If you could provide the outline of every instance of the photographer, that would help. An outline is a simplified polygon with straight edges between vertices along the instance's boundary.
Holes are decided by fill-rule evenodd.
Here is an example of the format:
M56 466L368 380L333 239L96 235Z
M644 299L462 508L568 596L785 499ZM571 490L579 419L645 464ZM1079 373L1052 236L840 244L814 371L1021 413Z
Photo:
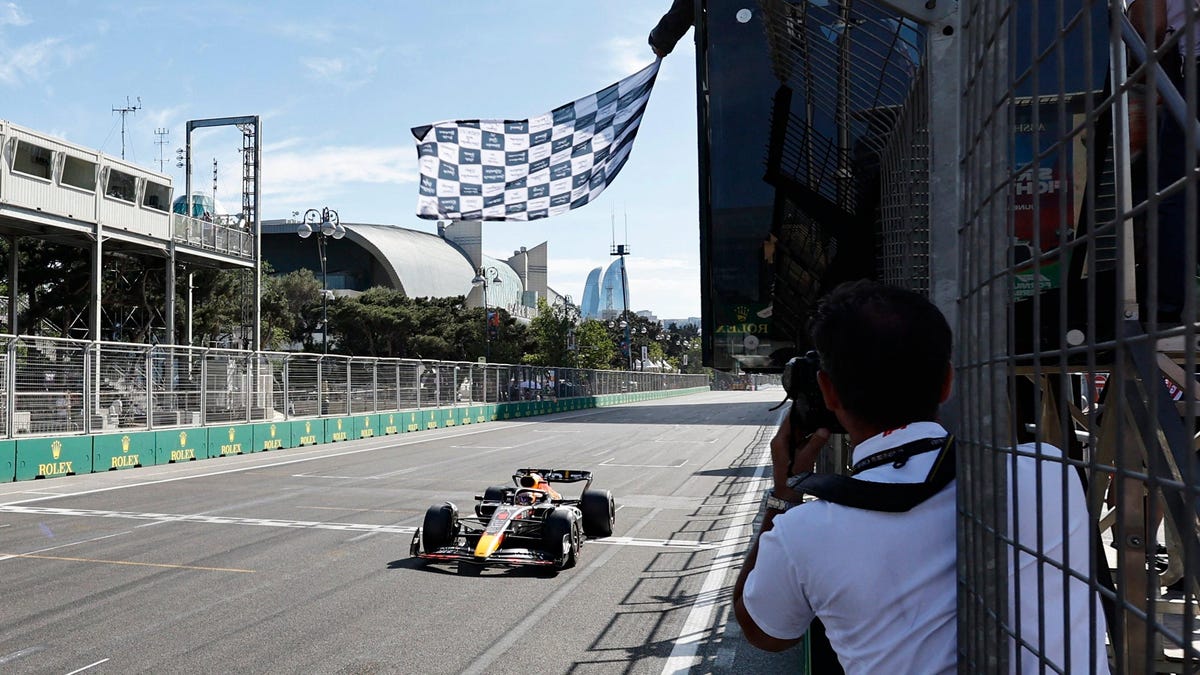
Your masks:
M794 406L771 442L774 488L769 494L760 534L749 553L734 588L734 612L748 642L759 648L778 652L798 643L816 617L822 621L830 644L847 673L952 673L957 670L956 505L952 438L937 421L938 406L949 397L952 380L950 328L941 312L919 293L861 280L839 286L823 299L808 327L820 358L815 377L819 396L832 414L821 421L820 400ZM1088 585L1081 581L1065 594L1062 569L1009 553L1010 591L1018 568L1023 596L1038 588L1042 594L1010 601L1010 626L1019 611L1020 640L1051 663L1063 664L1069 636L1072 668L1087 672L1091 655L1098 654L1098 672L1106 672L1102 616L1096 617L1098 634L1089 631ZM1081 486L1064 480L1029 457L1018 457L1010 468L1010 485L1018 486L1016 540L1046 555L1066 556L1084 579L1088 577L1088 521ZM853 445L851 478L830 479L810 472L832 428L841 425ZM837 482L847 494L800 503L801 495L794 487ZM1009 654L1012 668L1037 672L1038 661L1025 651ZM906 504L877 507L877 494L919 495ZM1040 468L1052 489L1036 490ZM1042 457L1059 451L1042 443Z

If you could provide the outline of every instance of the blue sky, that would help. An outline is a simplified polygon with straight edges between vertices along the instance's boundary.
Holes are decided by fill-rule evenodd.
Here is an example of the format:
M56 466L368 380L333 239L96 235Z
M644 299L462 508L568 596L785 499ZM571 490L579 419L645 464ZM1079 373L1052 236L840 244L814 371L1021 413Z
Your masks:
M307 0L177 2L173 0L0 0L0 118L120 157L122 117L111 109L141 100L141 109L126 117L125 156L136 164L157 169L161 149L178 195L183 193L183 170L175 167L174 150L183 146L186 120L254 114L263 116L262 218L273 219L322 205L337 209L343 221L391 224L434 232L434 223L416 218L416 153L410 127L452 118L528 118L590 93L640 69L654 60L645 39L670 0L580 2L571 0L311 2ZM594 203L563 216L529 223L485 223L484 252L502 259L521 246L549 241L551 286L579 301L588 270L608 263L614 214L618 241L628 242L631 305L669 319L700 315L694 62L691 32L665 60L631 156L618 178ZM195 188L211 191L213 158L218 160L218 200L235 208L240 188L240 135L233 127L198 131L193 135ZM166 146L158 146L155 129L169 129Z

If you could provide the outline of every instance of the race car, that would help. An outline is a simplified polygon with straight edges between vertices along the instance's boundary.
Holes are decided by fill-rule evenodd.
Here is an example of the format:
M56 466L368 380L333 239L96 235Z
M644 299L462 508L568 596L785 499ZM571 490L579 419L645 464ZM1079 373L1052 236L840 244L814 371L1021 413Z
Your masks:
M586 538L611 536L615 520L615 503L610 491L591 489L593 478L591 471L525 468L516 470L512 476L514 486L489 486L481 496L476 496L475 516L461 516L453 503L447 502L430 506L411 543L411 555L425 560L445 562L457 561L461 565L541 566L560 570L574 566ZM565 498L551 487L550 483L576 483L585 482L580 498Z

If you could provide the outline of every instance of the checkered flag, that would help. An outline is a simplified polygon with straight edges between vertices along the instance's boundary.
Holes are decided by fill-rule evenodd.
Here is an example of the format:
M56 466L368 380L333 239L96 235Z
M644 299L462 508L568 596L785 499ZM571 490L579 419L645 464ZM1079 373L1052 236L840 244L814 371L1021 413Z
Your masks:
M420 180L417 215L425 219L474 220L533 220L557 215L591 202L610 184L627 160L661 63L657 60L643 70L600 91L539 116L523 120L459 120L412 128L419 156Z

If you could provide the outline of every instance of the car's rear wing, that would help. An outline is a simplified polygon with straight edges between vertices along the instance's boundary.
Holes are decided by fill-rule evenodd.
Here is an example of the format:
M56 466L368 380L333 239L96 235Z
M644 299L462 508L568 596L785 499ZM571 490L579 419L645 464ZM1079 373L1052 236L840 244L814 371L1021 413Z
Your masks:
M573 483L586 481L588 485L585 488L589 487L593 479L592 472L581 470L547 469L532 468L516 469L513 475L514 482L518 482L521 477L536 473L540 475L549 483Z

